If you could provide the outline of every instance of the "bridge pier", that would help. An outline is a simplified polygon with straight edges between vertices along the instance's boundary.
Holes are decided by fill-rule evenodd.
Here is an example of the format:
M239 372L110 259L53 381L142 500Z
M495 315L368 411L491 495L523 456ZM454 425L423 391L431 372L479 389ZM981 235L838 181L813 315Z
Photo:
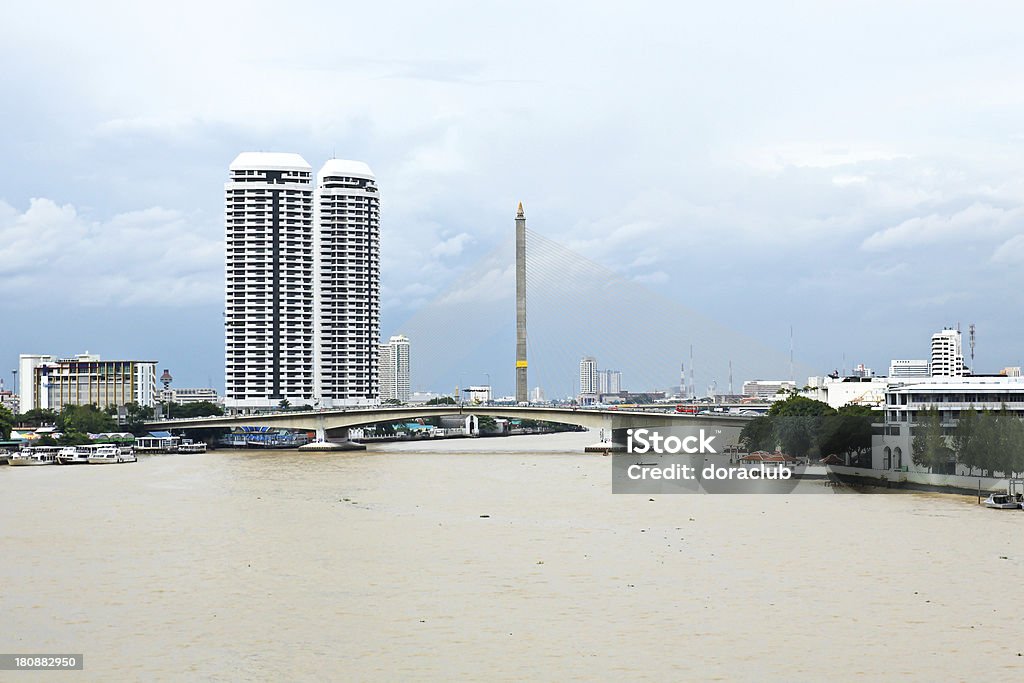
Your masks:
M627 448L627 436L625 428L620 429L616 428L606 427L600 430L601 440L597 443L585 447L583 452L590 453L619 453L626 452Z
M327 431L322 417L316 429L316 441L299 447L298 450L304 452L344 451L361 450L366 450L365 445L349 440L349 428L343 428L335 430L335 434L331 437L334 440L328 440Z

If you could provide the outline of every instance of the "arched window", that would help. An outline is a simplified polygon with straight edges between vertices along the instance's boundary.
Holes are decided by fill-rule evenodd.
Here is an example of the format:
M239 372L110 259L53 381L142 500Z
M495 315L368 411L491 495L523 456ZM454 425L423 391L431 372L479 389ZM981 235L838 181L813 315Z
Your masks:
M883 469L888 470L891 468L891 462L892 452L890 447L886 446L883 452L884 456L883 465Z
M900 447L896 447L893 452L894 468L898 470L902 468L902 452Z

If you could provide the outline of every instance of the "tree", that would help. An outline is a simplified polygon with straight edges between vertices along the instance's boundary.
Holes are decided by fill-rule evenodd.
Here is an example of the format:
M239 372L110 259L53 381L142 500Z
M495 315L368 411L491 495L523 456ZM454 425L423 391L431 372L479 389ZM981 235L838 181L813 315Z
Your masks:
M397 399L388 399L381 405L400 406L404 404Z
M942 429L940 412L935 408L931 408L918 414L918 423L914 429L914 435L912 445L912 459L915 465L928 467L932 472L943 473L948 473L953 454L952 449L947 445L945 436Z
M287 411L291 406L290 401L286 398L282 398L278 405L279 410Z
M37 428L56 424L57 418L56 412L49 409L35 408L21 414L16 417L16 423L21 426Z
M820 440L820 450L823 455L840 454L851 456L851 461L861 465L865 459L869 459L873 431L872 424L876 418L876 413L869 406L847 405L838 409L834 415L824 415Z
M786 400L774 402L767 415L772 419L776 438L785 452L796 457L803 457L820 450L819 446L824 416L833 415L837 412L825 403L797 395L790 395Z
M456 401L452 397L448 396L444 396L433 398L427 401L425 405L431 406L436 405L455 405Z
M4 406L0 405L0 440L6 440L10 438L10 433L14 423L14 416L12 412Z
M57 425L59 431L64 432L95 433L115 431L117 426L115 420L111 416L94 404L87 405L66 405L58 416Z
M972 406L961 412L957 424L951 439L954 452L959 463L973 469L980 466L980 462L976 438L979 417L978 413Z
M220 416L224 415L224 410L218 405L208 401L201 401L197 402L184 404L173 404L171 413L177 417L185 418L189 418L213 416Z
M758 416L746 424L740 434L740 441L749 453L760 450L769 451L776 449L777 441L772 418L768 416Z

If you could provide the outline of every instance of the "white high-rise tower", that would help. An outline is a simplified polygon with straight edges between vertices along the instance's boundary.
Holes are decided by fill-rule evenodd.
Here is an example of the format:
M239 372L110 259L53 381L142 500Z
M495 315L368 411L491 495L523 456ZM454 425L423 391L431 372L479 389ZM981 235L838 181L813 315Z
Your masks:
M314 188L310 165L296 153L241 153L230 166L230 180L226 185L226 304L225 308L226 406L235 411L275 408L285 401L292 405L314 404L324 407L373 403L378 401L377 341L379 337L379 201L374 176L364 162L329 160L321 170Z
M317 176L316 201L316 270L314 292L317 314L315 337L317 377L316 393L324 407L366 404L378 402L378 347L380 335L380 215L378 190L374 174L364 162L333 159L326 162Z
M410 396L410 341L404 334L391 337L388 343L380 345L380 401L396 400L404 403L408 401Z
M310 165L296 153L241 153L230 165L230 179L225 188L226 263L225 336L225 402L229 410L271 409L284 401L296 406L313 401L313 190Z
M956 329L945 329L932 335L931 348L931 376L947 376L957 377L965 375L961 333Z

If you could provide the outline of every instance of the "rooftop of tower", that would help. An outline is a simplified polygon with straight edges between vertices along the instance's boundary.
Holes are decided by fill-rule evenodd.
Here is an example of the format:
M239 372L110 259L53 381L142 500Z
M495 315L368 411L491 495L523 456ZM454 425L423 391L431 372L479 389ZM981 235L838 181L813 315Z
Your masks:
M244 152L239 154L231 164L228 170L311 170L311 166L303 157L296 153L274 152Z
M319 171L317 176L318 182L324 178L330 176L338 176L369 179L375 180L375 175L367 164L361 161L338 159L329 159Z

